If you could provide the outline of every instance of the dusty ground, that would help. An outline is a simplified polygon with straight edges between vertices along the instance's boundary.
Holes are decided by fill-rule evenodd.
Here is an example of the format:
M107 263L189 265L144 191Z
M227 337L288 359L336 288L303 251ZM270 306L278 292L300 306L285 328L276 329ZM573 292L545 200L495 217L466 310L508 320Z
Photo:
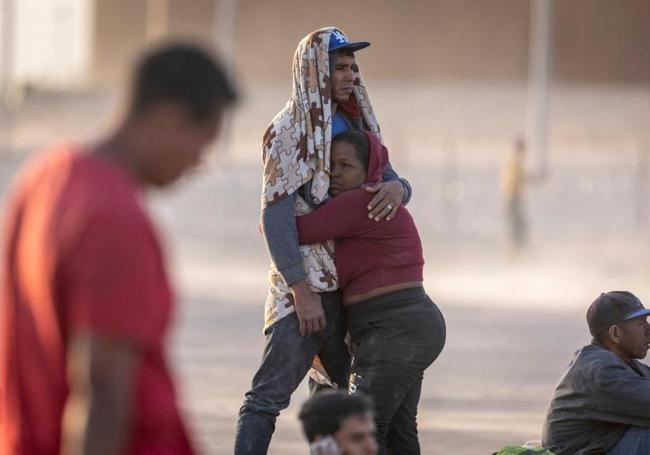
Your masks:
M425 376L419 419L424 453L443 453L444 449L466 454L484 454L503 445L539 438L542 419L553 387L574 350L588 341L584 313L589 302L603 289L632 289L645 299L649 298L650 256L647 236L588 237L566 241L552 240L536 243L525 256L512 260L497 243L478 240L449 240L435 234L431 227L421 223L427 261L426 282L428 291L441 307L449 324L446 350ZM238 178L249 172L252 180L256 174L253 168L238 175L195 182L169 198L157 200L156 208L172 240L179 281L185 302L175 349L189 407L196 421L199 438L210 453L227 453L231 448L236 413L262 350L261 326L266 256L254 223L257 215L256 190L245 190ZM295 417L306 394L305 385L297 393L289 409L280 418L271 453L301 453L304 448ZM213 203L204 195L225 194L229 188L251 197L228 202L216 197ZM427 207L413 201L414 217L426 219Z
M414 184L415 196L410 206L423 238L426 260L426 287L446 315L449 339L441 358L426 372L419 417L423 453L487 454L506 444L538 439L548 397L573 351L588 341L584 317L586 306L601 290L631 289L647 302L650 298L650 242L647 209L650 186L642 164L650 152L647 129L650 105L650 90L564 87L554 97L549 179L531 188L527 196L532 243L526 253L514 258L506 253L499 171L512 139L522 127L524 93L516 87L413 86L407 89L386 85L371 91L396 168ZM267 257L257 226L259 187L259 136L269 118L283 104L287 91L283 86L270 90L252 89L233 122L227 149L193 179L150 199L164 239L181 301L172 350L185 404L198 442L209 455L231 453L237 411L260 357L263 339L261 331ZM12 116L12 134L4 130L2 140L14 150L0 157L0 186L4 192L19 163L34 149L62 136L90 137L110 121L109 113L117 104L111 96L87 93L38 95ZM270 454L306 453L295 415L307 391L303 385L278 422Z

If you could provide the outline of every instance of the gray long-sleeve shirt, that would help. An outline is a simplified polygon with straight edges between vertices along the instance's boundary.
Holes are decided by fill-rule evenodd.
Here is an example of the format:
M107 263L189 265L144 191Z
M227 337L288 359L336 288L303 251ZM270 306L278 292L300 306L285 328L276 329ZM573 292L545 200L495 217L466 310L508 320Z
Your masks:
M612 352L598 344L593 343L578 350L568 369L555 390L547 415L543 432L543 445L558 455L575 455L602 454L611 449L631 426L650 427L650 367L635 360L628 365Z
M306 273L303 267L303 260L299 250L298 236L295 221L295 194L262 209L261 218L265 240L271 259L287 284L290 285L306 278ZM384 171L383 181L390 181L399 180L405 188L403 203L407 204L411 197L412 193L411 187L407 180L400 178L389 164ZM311 204L311 197L309 197L311 187L309 182L299 190L306 201Z

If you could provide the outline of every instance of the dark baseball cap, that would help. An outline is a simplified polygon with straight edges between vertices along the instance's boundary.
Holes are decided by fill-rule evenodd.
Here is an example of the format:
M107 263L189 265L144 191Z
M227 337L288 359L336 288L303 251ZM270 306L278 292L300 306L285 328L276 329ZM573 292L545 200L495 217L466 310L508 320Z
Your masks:
M330 34L330 38L328 50L330 52L340 49L345 48L349 49L354 52L370 46L370 42L362 41L354 42L350 42L346 35L338 29L336 29Z
M639 299L633 294L627 291L611 291L606 293L602 293L590 306L587 313L587 320L590 332L593 336L597 336L613 325L625 321L639 317L650 315L650 309L646 309Z

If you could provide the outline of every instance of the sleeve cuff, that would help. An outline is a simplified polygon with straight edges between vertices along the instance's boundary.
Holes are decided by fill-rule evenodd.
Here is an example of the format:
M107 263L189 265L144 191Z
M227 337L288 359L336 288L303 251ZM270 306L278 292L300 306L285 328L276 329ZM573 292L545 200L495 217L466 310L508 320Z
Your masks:
M278 270L282 276L285 282L289 286L299 281L306 279L306 273L302 261L301 262Z
M409 183L406 179L402 178L399 178L399 181L402 185L404 189L404 195L402 201L402 202L405 206L410 200L412 195L412 191L411 187Z

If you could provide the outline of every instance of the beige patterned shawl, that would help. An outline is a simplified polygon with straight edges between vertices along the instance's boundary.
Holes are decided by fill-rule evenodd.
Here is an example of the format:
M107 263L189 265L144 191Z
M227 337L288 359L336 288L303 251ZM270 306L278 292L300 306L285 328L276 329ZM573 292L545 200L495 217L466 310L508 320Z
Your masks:
M328 27L310 33L298 45L293 60L293 88L291 97L285 107L273 119L263 138L263 157L264 165L262 203L263 207L273 204L282 198L297 192L304 184L311 180L311 198L313 203L319 204L326 199L329 187L329 179L332 108L330 96L330 74L328 48L331 34L339 29ZM332 291L338 289L338 280L333 259L333 242L300 246L309 285L314 292ZM265 309L265 329L278 320L294 311L293 300L289 289L273 264L269 273L270 286ZM359 72L353 92L364 121L370 130L379 135L379 126L373 112L363 78ZM298 193L296 205L296 214L304 214L312 210L309 205Z

